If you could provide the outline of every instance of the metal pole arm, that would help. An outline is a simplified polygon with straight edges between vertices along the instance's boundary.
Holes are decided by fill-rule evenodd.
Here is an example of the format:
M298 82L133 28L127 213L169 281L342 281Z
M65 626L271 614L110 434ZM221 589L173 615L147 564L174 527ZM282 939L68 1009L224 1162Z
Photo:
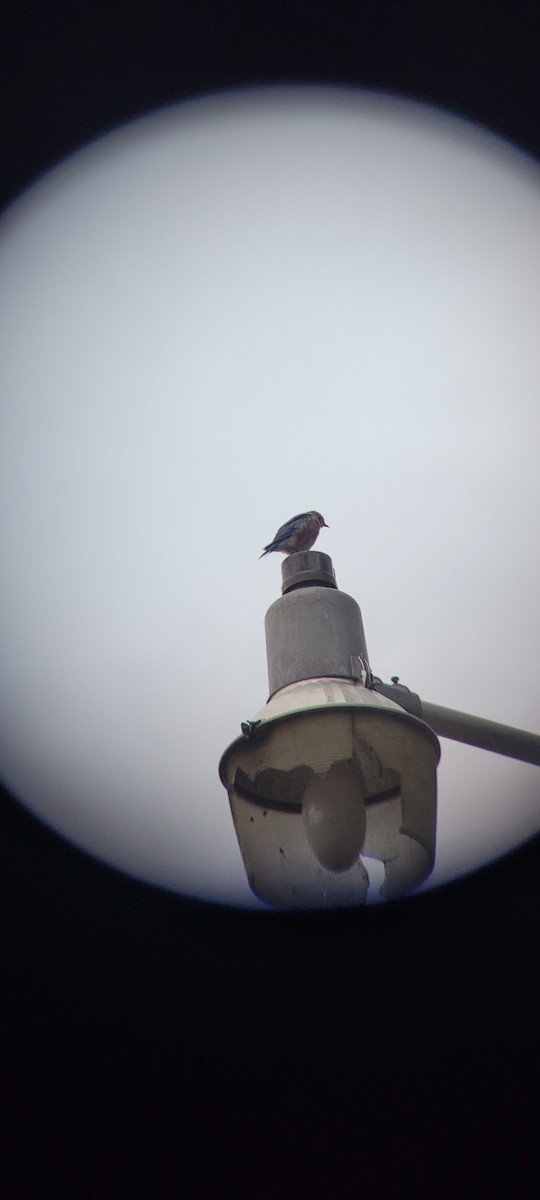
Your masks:
M536 734L425 701L402 685L397 680L391 685L387 685L375 678L371 686L425 721L435 732L441 736L540 766L540 736Z
M540 735L421 700L422 718L432 727L434 731L442 736L540 766Z

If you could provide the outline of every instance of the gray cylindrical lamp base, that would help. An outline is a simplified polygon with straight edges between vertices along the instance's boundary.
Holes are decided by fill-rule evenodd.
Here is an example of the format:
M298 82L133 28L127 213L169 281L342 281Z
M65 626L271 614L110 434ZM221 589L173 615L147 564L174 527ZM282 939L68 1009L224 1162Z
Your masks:
M328 555L307 551L288 556L282 566L283 594L267 611L265 623L270 696L284 687L304 679L330 677L362 681L368 661L367 649L359 606L353 598L337 589L332 563Z

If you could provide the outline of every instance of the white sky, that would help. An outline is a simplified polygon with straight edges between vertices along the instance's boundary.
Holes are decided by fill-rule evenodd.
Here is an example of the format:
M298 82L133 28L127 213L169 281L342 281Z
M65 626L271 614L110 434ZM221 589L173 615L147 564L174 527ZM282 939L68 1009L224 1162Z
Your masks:
M417 105L349 90L290 88L247 92L183 104L113 133L52 172L5 215L0 246L2 425L0 449L0 547L3 571L0 625L1 774L6 783L53 826L114 865L194 897L257 906L246 882L218 763L224 749L267 698L263 614L280 592L280 555L257 561L261 548L291 514L316 507L329 523L316 546L332 555L339 586L361 605L372 667L385 680L395 673L425 699L526 728L539 729L540 169L518 151L465 123ZM472 868L534 834L540 826L539 769L444 741L439 778L438 855L430 886Z

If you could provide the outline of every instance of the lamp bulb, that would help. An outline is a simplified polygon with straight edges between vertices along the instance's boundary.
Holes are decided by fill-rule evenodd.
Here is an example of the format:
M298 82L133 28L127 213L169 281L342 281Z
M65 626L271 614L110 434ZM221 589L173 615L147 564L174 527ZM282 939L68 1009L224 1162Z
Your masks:
M365 838L366 828L366 813L363 794L360 789L358 776L349 762L341 762L333 765L325 775L313 775L305 789L302 805L302 819L306 839L321 865L327 869L336 872L348 870L357 861Z

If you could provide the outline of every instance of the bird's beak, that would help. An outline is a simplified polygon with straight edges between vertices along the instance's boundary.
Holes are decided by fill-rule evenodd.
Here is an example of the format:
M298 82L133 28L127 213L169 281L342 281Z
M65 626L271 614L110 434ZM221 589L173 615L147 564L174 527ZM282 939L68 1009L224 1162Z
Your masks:
M329 528L329 527L325 521L323 521L323 526L327 528Z

